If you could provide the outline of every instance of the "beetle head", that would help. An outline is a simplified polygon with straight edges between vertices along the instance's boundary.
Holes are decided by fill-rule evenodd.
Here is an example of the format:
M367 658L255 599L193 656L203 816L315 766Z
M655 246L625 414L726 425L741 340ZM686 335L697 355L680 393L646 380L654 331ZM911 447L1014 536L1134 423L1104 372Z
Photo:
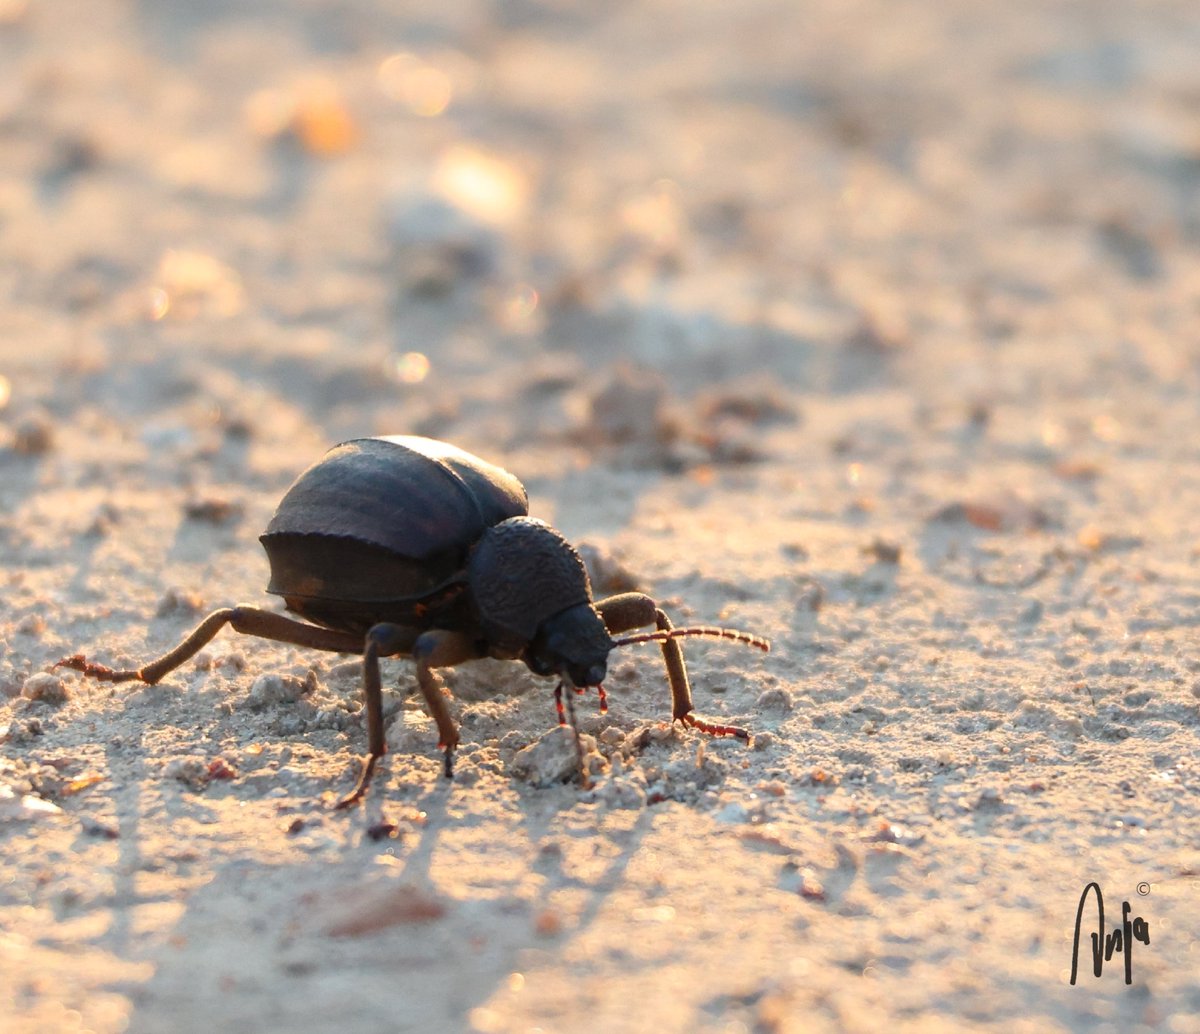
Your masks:
M537 519L515 516L488 529L476 545L468 562L467 575L475 610L483 634L494 656L522 657L536 674L562 674L578 686L595 685L604 673L604 663L612 644L599 615L592 606L590 584L581 556L559 532Z
M535 674L544 675L559 674L577 688L599 686L605 677L607 657L614 644L599 614L590 603L581 603L567 609L543 622L524 654L524 661Z

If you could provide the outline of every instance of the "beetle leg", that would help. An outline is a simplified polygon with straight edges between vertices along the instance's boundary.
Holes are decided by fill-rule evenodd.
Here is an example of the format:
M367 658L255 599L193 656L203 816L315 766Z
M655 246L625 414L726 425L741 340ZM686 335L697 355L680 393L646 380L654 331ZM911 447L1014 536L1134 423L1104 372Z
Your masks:
M677 639L666 639L660 643L672 694L674 720L712 735L729 735L749 741L749 732L738 727L710 723L694 716L690 686L681 646ZM595 605L611 634L654 624L659 631L670 631L674 627L667 615L652 598L640 593L624 593L598 601Z
M416 663L419 686L439 731L439 746L444 748L444 773L447 779L453 776L453 753L459 741L458 727L451 716L446 700L433 669L441 667L449 667L484 656L473 639L459 632L441 629L432 629L422 633L413 646L412 655Z
M245 606L238 606L213 611L173 650L140 668L121 670L90 662L82 653L64 658L53 667L67 667L102 681L117 682L136 680L153 685L188 660L213 639L227 623L237 632L266 639L334 652L359 652L362 640L357 635L320 628L276 613Z
M390 623L375 624L368 632L362 644L363 658L363 688L368 730L368 750L360 776L351 792L336 803L335 809L345 809L359 802L369 789L377 762L386 752L386 739L383 719L382 690L379 657L410 653L420 633L414 628Z
M638 593L625 593L599 601L596 605L610 634L654 624L659 630L669 630L673 627L668 617L651 597ZM690 687L681 647L676 640L665 640L661 644L673 701L673 719L686 722L693 708Z
M483 656L472 639L460 633L438 629L421 632L410 627L381 622L368 630L363 650L363 684L368 723L368 752L360 777L351 793L337 803L336 809L347 808L357 803L367 793L378 759L386 753L386 739L383 721L379 657L401 654L411 655L416 664L419 687L439 731L439 744L444 750L444 772L447 779L453 775L453 752L459 741L459 732L433 669L451 666Z

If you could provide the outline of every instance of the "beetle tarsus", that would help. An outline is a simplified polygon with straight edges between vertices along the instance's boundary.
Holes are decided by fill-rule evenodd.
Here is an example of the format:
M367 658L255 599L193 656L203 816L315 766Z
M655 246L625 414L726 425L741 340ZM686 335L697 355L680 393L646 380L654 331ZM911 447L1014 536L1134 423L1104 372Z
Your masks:
M454 745L447 745L444 749L444 760L443 773L445 779L453 779L453 773Z
M379 755L371 754L365 758L360 776L353 790L334 805L334 810L345 810L358 804L367 794Z
M119 670L100 664L88 661L84 654L75 654L57 661L52 667L57 668L62 667L77 671L87 676L101 681L114 682L132 681L142 679L141 671L131 669Z
M749 732L741 727L710 723L689 713L677 718L683 724L712 736L731 736L748 743L751 738Z

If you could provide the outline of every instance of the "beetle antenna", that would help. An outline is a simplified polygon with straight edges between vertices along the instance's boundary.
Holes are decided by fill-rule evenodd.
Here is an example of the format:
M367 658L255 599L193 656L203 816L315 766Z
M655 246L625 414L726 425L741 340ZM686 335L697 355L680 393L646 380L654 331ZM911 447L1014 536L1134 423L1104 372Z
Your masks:
M768 653L771 645L766 638L738 630L709 626L692 626L637 634L613 640L613 647L653 642L664 642L671 639L686 637L710 637L727 639L757 648Z

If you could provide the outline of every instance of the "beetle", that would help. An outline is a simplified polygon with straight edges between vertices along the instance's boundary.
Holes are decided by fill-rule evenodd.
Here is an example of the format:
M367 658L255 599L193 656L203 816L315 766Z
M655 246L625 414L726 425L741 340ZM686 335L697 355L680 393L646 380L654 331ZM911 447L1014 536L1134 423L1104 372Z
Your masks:
M612 648L649 641L660 643L673 699L673 719L708 734L750 739L746 730L696 717L679 638L716 635L768 651L769 643L758 635L704 626L677 628L651 597L631 591L595 601L580 553L555 529L528 514L527 491L514 475L448 443L413 435L354 439L337 445L299 476L283 496L261 540L271 568L267 592L280 597L295 618L244 604L211 612L176 648L138 669L112 669L77 653L56 663L102 681L156 683L197 653L227 624L240 633L325 651L361 654L369 749L355 787L336 807L351 807L367 793L378 760L386 753L379 658L405 655L415 662L418 686L438 729L447 778L460 735L434 670L485 657L522 660L535 675L559 677L555 697L563 724L562 688L597 688L604 707L603 682ZM616 639L614 634L649 626L656 631Z

